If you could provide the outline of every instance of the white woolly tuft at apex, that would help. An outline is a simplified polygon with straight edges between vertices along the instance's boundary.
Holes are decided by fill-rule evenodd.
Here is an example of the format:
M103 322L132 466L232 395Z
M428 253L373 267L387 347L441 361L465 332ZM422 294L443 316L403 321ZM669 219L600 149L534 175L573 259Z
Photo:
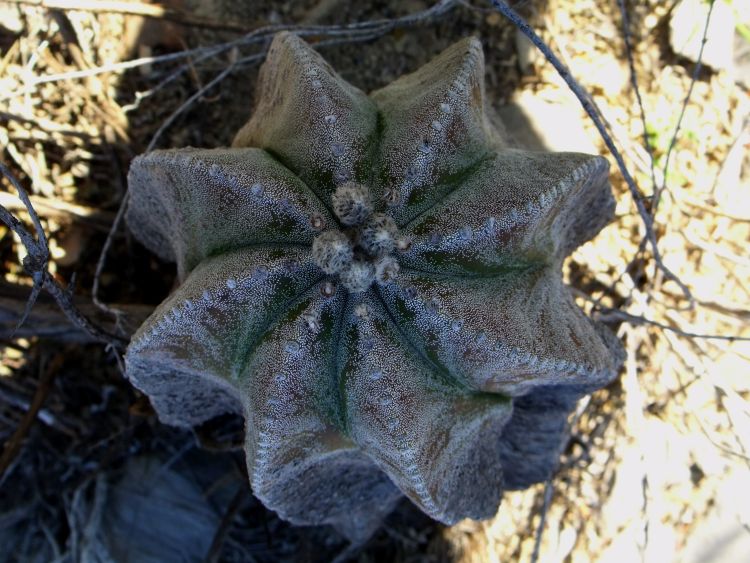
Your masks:
M337 275L339 283L350 292L359 293L366 291L374 281L382 284L390 281L396 277L400 269L398 262L391 253L397 248L401 250L408 248L408 238L399 236L399 229L392 217L385 213L373 213L369 190L366 186L352 182L347 182L337 187L331 198L335 215L346 228L343 232L335 229L326 230L316 237L312 246L312 255L315 262L326 274Z

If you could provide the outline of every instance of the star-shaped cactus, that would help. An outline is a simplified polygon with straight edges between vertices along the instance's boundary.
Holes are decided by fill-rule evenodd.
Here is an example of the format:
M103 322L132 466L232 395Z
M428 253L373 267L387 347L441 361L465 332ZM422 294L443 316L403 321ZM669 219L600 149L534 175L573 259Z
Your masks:
M292 33L276 35L260 73L254 113L229 148L160 150L137 158L131 166L129 224L134 234L157 255L177 263L180 286L135 334L126 356L128 378L149 396L162 422L187 427L229 411L245 416L247 465L254 494L287 520L302 524L332 523L352 538L367 536L403 493L433 518L446 523L493 516L504 488L519 488L547 478L555 463L568 412L580 396L611 381L623 358L618 340L583 314L560 279L562 259L605 226L614 209L604 158L576 153L539 153L513 149L485 114L482 48L476 39L462 40L416 71L367 96L337 75L319 54Z

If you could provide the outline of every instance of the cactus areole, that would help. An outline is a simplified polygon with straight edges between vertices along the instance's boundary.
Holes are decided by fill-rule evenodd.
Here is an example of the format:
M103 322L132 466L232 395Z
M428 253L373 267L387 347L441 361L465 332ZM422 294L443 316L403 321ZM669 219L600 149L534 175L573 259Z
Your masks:
M177 262L179 286L135 334L126 354L127 377L148 396L163 423L187 427L224 413L240 413L246 420L245 450L252 491L264 504L295 524L332 524L351 538L366 538L403 494L430 516L448 525L464 518L484 519L495 515L504 489L518 489L547 478L555 466L568 415L579 397L612 381L622 360L621 345L610 332L583 315L560 278L562 260L606 225L614 210L605 158L583 154L531 152L514 148L485 114L482 47L475 38L458 41L423 67L368 96L336 74L317 52L292 33L277 34L259 75L254 113L228 148L158 150L135 159L129 172L130 205L127 217L133 234L161 258Z

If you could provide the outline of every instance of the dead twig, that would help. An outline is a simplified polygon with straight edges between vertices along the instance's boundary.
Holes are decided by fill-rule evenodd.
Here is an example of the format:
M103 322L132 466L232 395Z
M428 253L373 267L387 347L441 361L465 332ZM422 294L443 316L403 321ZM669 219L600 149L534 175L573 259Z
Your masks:
M203 86L192 95L180 106L162 123L153 136L145 151L147 153L155 149L163 133L175 122L177 118L191 107L197 101L213 88L219 84L235 70L236 59L210 81ZM256 61L261 59L263 55L257 55L251 58Z
M84 344L98 342L90 333L73 324L57 304L47 296L42 295L20 328L16 329L17 324L24 312L27 299L28 288L0 282L0 340L8 341L12 338L46 338L64 342ZM117 327L124 338L129 338L135 330L153 311L154 307L149 305L116 305L122 313L119 326L115 325L110 315L104 314L85 298L73 298L74 304L86 318L92 319L108 333L114 333Z
M394 19L379 19L340 25L305 25L283 24L260 27L233 41L157 56L144 57L82 70L59 73L32 77L24 89L0 95L0 101L32 93L39 84L68 80L87 78L96 74L121 72L142 66L169 62L197 57L204 58L218 56L235 48L240 48L261 44L280 31L290 31L302 36L310 37L313 44L315 39L332 38L336 37L353 41L359 36L375 37L384 35L394 30L422 25L446 14L460 4L457 0L440 0L425 10Z
M90 226L98 230L108 231L115 216L112 212L69 203L56 199L30 195L29 200L43 216L49 216L59 219L76 221ZM0 192L0 205L11 211L26 211L26 207L20 198L7 192Z
M624 42L629 68L631 85L636 96L643 132L642 131L643 145L648 155L648 160L652 182L653 190L656 191L658 186L657 182L654 157L652 147L648 137L648 131L645 111L636 73L630 34L630 27L624 0L617 0L621 15Z
M52 296L70 321L76 326L87 333L95 340L107 344L116 349L124 347L128 341L106 332L83 315L73 302L72 294L61 287L48 271L49 249L46 236L42 227L41 222L24 188L11 172L4 164L0 163L0 173L8 179L18 192L20 198L23 202L37 232L38 240L33 237L21 222L4 207L0 204L0 218L20 239L28 254L23 261L24 268L35 281L24 311L17 324L16 329L23 325L43 288Z
M680 233L686 241L695 247L731 262L736 266L750 268L750 258L737 254L716 244L709 242L692 230L688 228L680 231Z
M572 75L569 70L522 17L511 8L503 0L489 0L494 7L505 17L511 21L542 53L565 82L576 97L594 124L608 149L614 158L627 185L643 223L645 231L645 238L651 247L654 260L659 270L663 272L666 278L676 283L680 288L684 296L692 305L693 299L690 290L663 262L654 230L654 219L644 203L644 197L627 167L621 154L607 130L598 107L588 94Z
M651 209L652 217L656 214L657 209L660 202L662 192L667 188L667 183L668 169L670 162L670 158L676 143L684 116L693 91L694 86L702 67L702 58L705 45L707 41L707 35L714 5L714 0L710 0L708 13L705 22L699 51L696 64L691 79L687 94L684 99L674 132L669 145L666 155L662 173L663 179L662 183L658 190L653 194L653 199Z
M14 407L24 413L28 412L31 405L31 401L12 388L7 388L0 383L0 401L6 404ZM51 411L47 409L41 408L37 413L37 417L41 423L60 432L64 433L71 437L74 437L74 431L70 428Z
M64 361L65 356L64 352L59 352L52 360L50 364L44 369L35 393L30 405L20 422L14 433L6 443L0 458L0 480L4 480L6 476L6 472L13 462L21 448L24 440L36 418L50 390L55 376L62 366Z
M224 542L226 537L232 526L234 519L244 502L247 494L247 489L241 485L229 504L215 533L210 547L204 559L204 563L219 563Z
M49 258L49 251L47 238L38 216L34 210L28 195L20 183L4 164L0 162L0 173L6 177L16 189L30 217L38 236L38 241L29 233L20 221L7 211L4 207L0 206L0 219L14 232L18 235L28 254L24 259L24 267L32 277L34 284L23 314L19 321L17 328L23 323L37 299L45 280L43 272L46 272Z
M531 557L531 563L537 563L539 557L543 533L546 523L546 518L552 498L553 490L552 479L550 478L545 483L543 502L540 512L540 519L537 527L533 551Z
M243 32L247 31L248 26L238 22L217 20L159 5L134 1L100 0L7 0L11 3L32 6L52 10L71 10L98 13L116 13L171 21L182 25L215 29L238 32Z
M63 136L75 137L84 141L90 141L93 136L89 133L74 130L59 124L49 119L15 114L4 111L0 111L0 119L10 121L17 122L32 127L36 130L42 130L51 134L57 134Z
M750 222L750 214L746 215L741 215L725 211L717 208L711 205L707 202L703 201L688 194L682 193L677 205L692 207L721 217L725 217L737 222Z
M726 340L731 342L736 341L750 341L750 337L746 337L737 335L723 335L699 333L684 331L678 328L646 318L642 316L634 315L615 309L603 307L598 307L597 321L606 322L616 320L624 321L635 325L646 324L670 331L681 336L692 338Z

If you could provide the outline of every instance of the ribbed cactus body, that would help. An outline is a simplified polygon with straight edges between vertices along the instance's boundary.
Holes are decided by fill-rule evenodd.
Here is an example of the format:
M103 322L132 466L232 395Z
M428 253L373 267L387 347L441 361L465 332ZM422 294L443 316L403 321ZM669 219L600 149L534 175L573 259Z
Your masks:
M604 158L574 153L534 153L511 148L484 115L482 46L473 38L455 44L419 70L368 96L339 77L312 48L291 33L276 35L260 73L255 111L230 148L160 150L137 158L131 166L129 224L136 237L161 257L177 262L180 285L136 333L126 355L127 377L148 395L163 422L188 427L225 412L245 416L247 464L254 494L288 520L303 524L333 523L352 538L367 536L403 493L431 516L445 523L494 515L504 488L520 488L546 477L554 466L566 417L578 397L611 381L623 358L618 340L583 314L560 279L562 259L605 226L614 209Z

